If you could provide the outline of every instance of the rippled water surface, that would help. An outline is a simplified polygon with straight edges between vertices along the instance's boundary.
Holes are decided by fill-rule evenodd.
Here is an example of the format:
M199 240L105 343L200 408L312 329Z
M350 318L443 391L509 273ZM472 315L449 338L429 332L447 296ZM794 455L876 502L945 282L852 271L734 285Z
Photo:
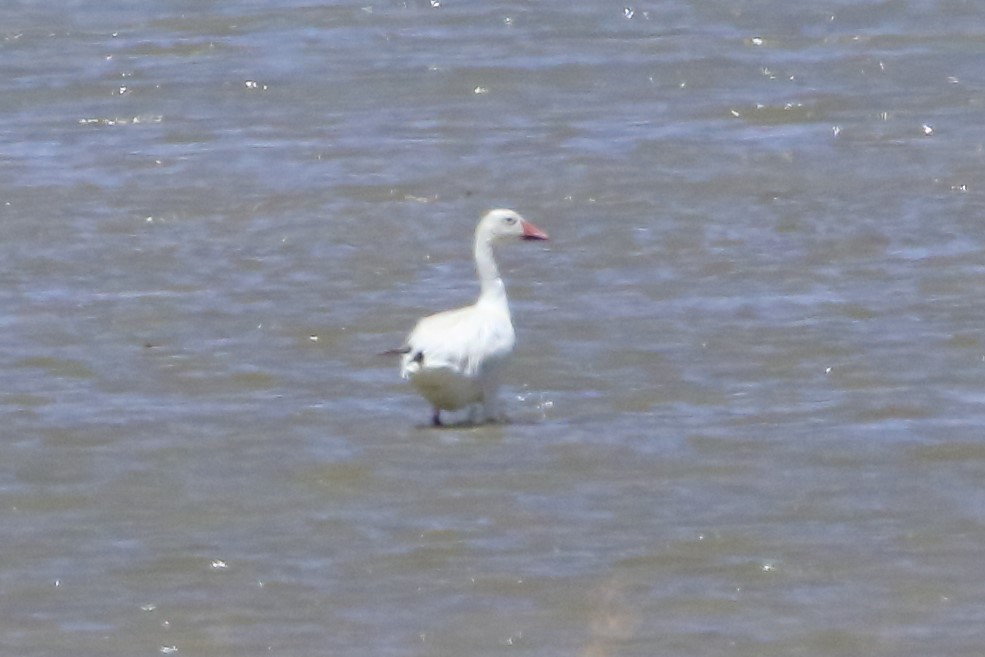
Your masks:
M0 457L0 652L12 655L246 655L869 656L981 655L985 602L980 573L985 552L985 189L985 5L957 0L697 2L281 2L11 3L0 8ZM512 245L499 253L517 325L518 348L503 391L511 424L431 430L428 409L379 352L399 344L418 316L469 302L476 292L469 242L477 216L492 206L513 206L552 235L550 243Z

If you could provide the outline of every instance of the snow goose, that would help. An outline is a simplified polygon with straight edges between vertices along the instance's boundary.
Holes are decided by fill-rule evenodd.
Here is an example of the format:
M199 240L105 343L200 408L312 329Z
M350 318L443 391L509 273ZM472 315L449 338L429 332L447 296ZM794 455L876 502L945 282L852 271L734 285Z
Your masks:
M481 407L483 420L502 420L496 396L501 368L513 351L515 338L505 286L493 257L493 244L512 239L547 240L548 235L511 209L494 209L484 215L476 227L474 241L474 256L481 289L477 301L472 305L431 315L419 320L407 339L404 347L387 353L402 354L401 373L433 407L432 423L441 426L440 412L457 410L473 404L473 411Z

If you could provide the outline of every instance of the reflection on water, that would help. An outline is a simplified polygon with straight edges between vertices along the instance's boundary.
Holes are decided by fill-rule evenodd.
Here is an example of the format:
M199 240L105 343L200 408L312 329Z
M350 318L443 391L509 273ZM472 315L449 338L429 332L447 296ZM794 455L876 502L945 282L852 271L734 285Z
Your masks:
M979 655L978 623L985 605L974 577L983 538L981 375L984 367L979 176L983 162L981 8L961 3L857 3L805 9L781 3L603 7L592 3L466 4L446 2L203 7L178 1L148 6L66 7L56 15L16 4L0 9L0 222L3 454L0 482L4 645L11 654L389 654L740 655ZM476 291L468 242L481 210L514 206L553 236L545 251L501 253L519 339L504 391L509 425L430 429L426 407L379 354L425 313L470 302Z

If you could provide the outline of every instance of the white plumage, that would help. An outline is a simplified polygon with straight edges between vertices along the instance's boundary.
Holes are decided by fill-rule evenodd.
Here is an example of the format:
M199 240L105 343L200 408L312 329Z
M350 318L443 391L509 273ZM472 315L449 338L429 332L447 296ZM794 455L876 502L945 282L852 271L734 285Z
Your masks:
M402 354L401 373L433 407L433 424L440 425L440 410L450 411L473 405L482 412L479 419L498 420L503 418L496 397L501 369L513 351L515 339L505 288L493 258L492 245L510 239L526 239L547 240L546 234L512 210L496 209L483 216L475 230L474 254L481 290L478 300L472 305L431 315L420 320L408 337L403 348L389 352Z

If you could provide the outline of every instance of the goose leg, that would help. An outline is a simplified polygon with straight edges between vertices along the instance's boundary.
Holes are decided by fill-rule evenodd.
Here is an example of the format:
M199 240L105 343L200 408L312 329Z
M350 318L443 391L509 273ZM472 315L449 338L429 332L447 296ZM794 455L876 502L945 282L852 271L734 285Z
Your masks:
M436 427L443 426L440 417L440 409L434 407L432 418L432 425Z
M492 399L487 399L482 406L482 413L481 417L484 422L498 422L500 419L500 412L496 400Z
M504 419L503 414L498 397L498 377L492 372L483 384L483 394L482 405L483 419L488 422L500 422Z
M468 419L465 421L469 424L478 424L478 420L476 418L478 417L477 408L475 404L470 404L467 406L468 412Z

